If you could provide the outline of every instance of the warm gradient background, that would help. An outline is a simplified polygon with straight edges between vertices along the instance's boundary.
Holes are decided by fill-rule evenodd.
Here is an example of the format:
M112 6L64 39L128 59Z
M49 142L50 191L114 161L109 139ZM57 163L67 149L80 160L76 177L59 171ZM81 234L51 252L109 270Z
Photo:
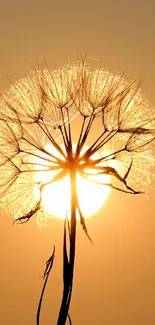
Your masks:
M114 68L119 71L123 72L127 69L133 79L142 76L143 82L143 90L150 101L155 107L155 0L122 0L112 1L98 0L94 1L82 0L76 1L44 0L0 0L0 74L0 91L9 86L9 80L3 75L22 77L34 66L40 57L44 58L50 67L64 65L69 58L74 59L76 53L96 59L89 62L97 65L100 58L105 68ZM111 191L107 201L97 215L87 221L89 232L96 245L92 246L79 227L78 229L76 262L74 287L70 312L73 320L73 325L155 325L155 215L154 211L155 201L154 183L152 182L147 194L139 197L122 194ZM50 221L48 227L40 230L35 223L35 218L23 227L13 226L10 217L0 218L0 325L35 325L35 317L42 281L39 277L43 272L45 263L52 251L52 245L56 244L56 256L53 270L44 301L41 325L55 325L61 296L62 266L62 244L63 222L56 219Z

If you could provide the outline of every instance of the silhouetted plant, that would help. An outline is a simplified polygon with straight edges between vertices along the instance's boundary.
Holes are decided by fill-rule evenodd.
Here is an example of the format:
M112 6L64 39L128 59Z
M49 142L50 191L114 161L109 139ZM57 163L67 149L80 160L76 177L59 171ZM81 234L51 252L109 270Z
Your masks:
M120 76L117 72L106 71L100 67L96 69L90 68L84 60L79 60L75 65L71 63L55 71L51 71L45 66L32 72L25 78L18 81L12 81L12 87L1 96L0 125L0 195L2 206L12 214L17 223L25 223L35 215L39 224L44 223L47 214L42 203L42 193L45 187L69 175L70 177L71 199L70 220L66 218L64 230L63 269L63 295L57 324L62 325L66 323L72 292L75 253L76 235L76 216L78 212L81 225L85 233L89 237L84 217L78 199L76 173L92 182L97 182L91 170L95 170L95 177L101 175L109 175L110 182L100 183L109 187L126 193L137 194L143 192L145 185L151 180L151 169L154 164L152 150L155 137L155 112L141 93L139 80L131 83L125 75ZM72 137L73 132L71 123L74 118L80 119L81 124L74 151ZM53 263L54 253L48 261L44 276L46 283ZM48 181L38 181L35 175L42 172L49 173ZM45 283L41 297L37 317L38 325L42 298L46 284ZM91 130L96 126L96 136L92 142L91 138ZM100 152L100 158L95 158L95 152ZM56 154L51 151L49 145L55 149ZM85 145L89 142L89 146L85 150Z

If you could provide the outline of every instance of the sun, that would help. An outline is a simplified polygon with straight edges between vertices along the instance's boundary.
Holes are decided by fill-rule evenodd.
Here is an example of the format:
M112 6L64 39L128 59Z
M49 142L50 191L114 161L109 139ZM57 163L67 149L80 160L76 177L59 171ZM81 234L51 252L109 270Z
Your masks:
M77 180L77 193L80 207L83 215L86 219L91 216L98 210L99 210L106 200L108 196L110 190L108 186L100 184L101 182L105 184L110 182L110 176L106 175L101 175L95 176L94 171L90 170L94 176L89 176L89 180L84 178L77 172L76 174ZM69 175L63 179L52 184L47 185L42 192L42 203L46 212L54 216L64 219L67 213L68 218L70 218L70 205L71 201L70 188L70 182ZM51 172L49 176L45 171L35 175L37 180L37 181L48 182L51 176ZM47 150L54 154L55 148L51 148L49 145L46 149ZM99 154L95 154L94 157L95 159L99 158ZM84 152L87 148L86 146L83 149ZM78 219L78 212L77 217Z
M50 213L55 214L54 215L64 219L67 213L70 217L70 189L69 176L68 176L62 180L50 185L47 185L44 189L42 193L42 202L46 211ZM102 206L106 199L109 193L109 188L103 185L100 185L84 179L77 173L77 192L80 206L83 214L85 218L87 218L92 215ZM104 181L106 181L109 177L104 176Z

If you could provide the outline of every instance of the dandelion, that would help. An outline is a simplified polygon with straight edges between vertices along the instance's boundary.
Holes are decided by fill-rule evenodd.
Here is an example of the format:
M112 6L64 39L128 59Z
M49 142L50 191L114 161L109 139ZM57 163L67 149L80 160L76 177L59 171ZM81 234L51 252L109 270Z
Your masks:
M65 324L68 315L71 325L71 320L68 314L72 292L75 252L77 216L84 231L90 240L77 192L77 173L84 179L125 193L134 194L142 193L151 179L151 172L154 162L152 149L155 142L155 112L140 91L140 81L129 82L125 75L120 76L118 73L104 70L100 67L95 69L89 67L85 61L79 61L75 64L69 64L55 71L51 71L47 67L39 68L32 72L25 78L18 81L13 81L11 88L1 96L0 109L0 199L3 206L13 216L14 222L25 223L35 215L39 223L45 223L47 214L43 202L43 192L50 185L69 176L70 188L70 216L65 219L64 234L63 263L63 280L64 284L62 301L57 323L59 325ZM72 122L77 118L81 124L75 145L73 145L73 133ZM53 263L54 253L48 261L44 276L46 282ZM94 128L96 136L92 140L91 133ZM37 316L37 324L39 324L40 304ZM40 177L43 173L47 175L44 179ZM108 176L108 181L104 181L104 176Z

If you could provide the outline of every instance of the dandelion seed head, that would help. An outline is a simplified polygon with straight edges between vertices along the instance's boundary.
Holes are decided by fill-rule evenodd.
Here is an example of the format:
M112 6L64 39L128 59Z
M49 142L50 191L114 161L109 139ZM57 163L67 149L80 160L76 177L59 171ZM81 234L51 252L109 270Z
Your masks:
M5 91L1 97L0 106L0 200L14 218L22 218L28 220L34 214L38 215L38 224L45 223L44 210L41 199L42 191L48 182L54 182L59 176L64 177L72 164L81 172L83 177L87 177L88 170L93 167L98 173L110 175L111 179L110 187L118 189L119 182L119 189L123 190L121 186L125 186L127 191L134 193L144 189L150 182L152 178L152 170L154 163L153 149L155 144L155 112L140 90L140 81L130 82L126 76L99 67L95 69L88 66L82 59L75 64L70 63L59 69L53 71L45 67L37 69L29 73L25 78L13 82L9 90ZM77 137L76 149L73 154L72 132L72 119L80 119L81 123ZM102 127L100 135L94 134L94 142L91 142L89 137L94 123L97 131L99 119ZM43 169L49 176L49 180L40 182L36 181L35 173L39 173ZM98 151L101 158L95 161L93 157ZM87 141L88 149L80 156ZM49 144L58 154L54 154L49 149ZM64 150L59 144L64 144ZM136 186L136 192L132 189Z

